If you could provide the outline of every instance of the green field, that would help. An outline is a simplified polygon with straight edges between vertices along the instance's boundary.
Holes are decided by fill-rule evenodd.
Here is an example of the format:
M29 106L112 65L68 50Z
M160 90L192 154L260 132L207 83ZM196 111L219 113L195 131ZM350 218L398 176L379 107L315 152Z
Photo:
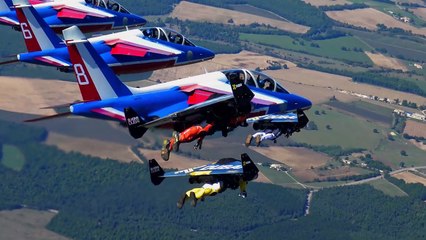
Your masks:
M381 179L373 181L367 183L372 186L376 189L381 191L385 194L394 197L398 197L407 196L407 193L406 193L395 185L391 183L385 179Z
M354 48L371 51L371 48L356 38L352 37L345 37L323 40L309 41L293 38L288 36L274 35L250 34L240 33L240 40L247 41L269 46L272 46L284 49L303 52L310 54L336 59L364 63L372 66L372 62L364 52L354 52ZM319 46L318 48L310 44L315 44ZM346 48L347 50L342 50L342 48Z
M370 7L380 11L389 15L392 15L387 11L391 11L395 14L400 14L401 16L405 16L410 18L414 21L413 25L420 27L421 25L426 23L425 21L413 14L404 10L404 7L400 8L394 4L391 4L377 1L353 0L349 0L350 2L357 3L363 3L369 5Z
M281 186L295 188L299 189L303 188L301 185L296 182L291 178L284 172L275 170L265 166L257 166L262 173L274 184L281 185Z
M390 166L394 169L399 167L400 162L404 162L406 167L413 166L422 166L426 165L426 156L425 152L398 136L399 137L395 137L395 141L383 140L375 150L374 149L374 154L377 159ZM399 153L403 150L407 152L407 156L403 156Z
M380 122L388 126L390 126L392 122L393 118L393 109L381 106L364 101L360 100L348 103L337 101L332 101L326 104L338 109L352 113L360 117L377 123Z
M378 145L384 137L382 134L373 132L374 129L383 129L375 123L368 122L364 119L356 118L347 114L321 106L315 106L307 112L308 118L318 126L318 130L303 130L300 132L293 135L291 139L297 142L305 143L313 145L323 145L327 146L334 145L338 145L345 149L352 148L360 148L371 149ZM325 114L315 115L315 110L320 112L325 111ZM329 131L325 126L330 125L331 129Z
M396 56L402 56L407 59L413 59L419 61L426 61L426 41L424 38L416 37L407 37L404 39L399 38L374 32L367 32L353 29L345 28L336 28L339 30L347 32L354 35L356 37L361 41L376 49L386 49L387 53Z
M16 146L4 144L3 147L3 156L1 160L1 162L4 166L14 170L16 171L20 171L24 167L25 161L25 157L19 148L16 147Z
M393 112L393 109L391 108L385 107L365 101L360 100L350 103L352 104L358 108L374 112L384 117L390 117L390 119Z

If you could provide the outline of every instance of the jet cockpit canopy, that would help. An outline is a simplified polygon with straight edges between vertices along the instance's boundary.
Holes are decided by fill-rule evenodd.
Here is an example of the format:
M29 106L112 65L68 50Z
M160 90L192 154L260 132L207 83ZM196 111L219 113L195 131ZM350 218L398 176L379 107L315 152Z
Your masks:
M228 80L231 74L236 74L238 75L240 80L243 81L246 85L271 91L275 92L286 93L286 94L290 93L275 80L262 72L244 69L234 69L232 70L226 70L222 72L227 76Z
M125 9L122 5L112 0L85 0L86 3L89 4L99 7L107 9L118 12L125 13L129 14L129 11Z
M184 36L181 34L171 29L158 27L150 27L148 28L141 28L142 33L147 37L161 40L181 45L192 46L196 46Z

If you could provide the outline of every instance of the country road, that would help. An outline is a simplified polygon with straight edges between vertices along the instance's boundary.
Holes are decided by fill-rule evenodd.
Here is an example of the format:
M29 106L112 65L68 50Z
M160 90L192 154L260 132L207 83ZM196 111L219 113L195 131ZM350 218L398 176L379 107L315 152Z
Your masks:
M310 208L313 196L313 193L317 192L322 188L320 187L316 187L307 185L302 183L298 181L287 172L284 172L298 184L302 186L302 187L306 189L310 189L310 190L307 195L307 198L305 206L304 215L305 216L309 215L310 212ZM339 185L337 186L347 186L364 184L375 180L378 180L384 177L385 176L381 175L375 177L347 183ZM393 171L388 174L393 175L406 171L416 171L420 169L426 169L426 166L421 166L417 167L414 167L404 168ZM421 172L422 175L426 175L422 173Z
M340 186L344 186L357 185L367 183L371 181L377 180L383 178L383 175L381 175L379 176L370 178L361 180L359 181L351 182L339 185ZM420 169L426 169L426 166L418 166L420 167L416 167L402 168L388 173L391 175L394 175L402 172L409 171L416 171Z

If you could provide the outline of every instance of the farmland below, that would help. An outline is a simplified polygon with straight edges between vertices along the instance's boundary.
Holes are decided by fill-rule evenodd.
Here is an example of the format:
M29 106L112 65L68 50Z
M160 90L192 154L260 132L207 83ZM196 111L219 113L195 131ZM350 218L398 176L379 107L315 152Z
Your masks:
M41 108L74 102L82 98L73 74L62 73L53 68L20 63L0 66L0 193L0 239L261 239L291 239L425 239L426 227L426 169L412 169L426 165L426 146L421 138L426 138L426 123L393 114L395 109L421 114L421 110L426 108L426 46L424 8L401 5L406 3L423 5L423 1L401 1L397 4L388 1L336 0L264 0L196 0L186 1L120 0L126 8L149 19L149 26L165 26L179 31L194 43L211 49L218 53L213 60L144 74L118 76L130 85L142 87L218 70L237 68L256 69L269 75L290 92L301 95L311 100L315 106L305 112L310 120L308 127L287 138L281 137L277 142L265 141L258 147L243 145L247 135L255 132L251 126L238 128L224 138L218 133L206 137L202 150L194 150L193 143L182 144L179 152L172 152L170 162L160 161L160 149L165 138L171 137L171 130L150 129L142 139L136 140L129 136L127 129L116 123L79 117L58 118L38 123L22 124L25 119L54 114L56 110ZM193 209L189 203L181 210L176 209L176 202L183 193L196 185L189 185L187 179L168 179L159 186L152 186L146 161L155 158L165 169L183 169L210 163L224 157L239 158L241 153L247 153L256 163L261 172L257 180L248 184L248 198L238 198L238 191L228 190L213 197L208 197ZM26 51L21 34L1 25L2 33L0 55L4 58ZM396 16L407 16L413 20L405 24Z

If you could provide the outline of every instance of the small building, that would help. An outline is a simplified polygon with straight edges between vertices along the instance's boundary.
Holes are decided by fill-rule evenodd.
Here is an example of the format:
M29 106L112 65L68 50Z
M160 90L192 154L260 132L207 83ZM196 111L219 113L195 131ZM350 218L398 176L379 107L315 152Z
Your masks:
M408 17L404 16L405 17L402 17L399 19L405 23L408 23L412 20Z
M394 109L393 113L403 116L405 115L405 111L398 109Z
M417 120L423 121L426 121L426 116L422 114L416 113L412 113L414 114L410 114L410 116L406 116Z
M417 63L414 63L414 67L416 67L418 69L423 69L423 66Z
M278 171L286 171L286 167L282 164L271 164L270 167L272 169L274 169Z
M344 159L341 161L345 164L349 165L353 162L352 161Z

